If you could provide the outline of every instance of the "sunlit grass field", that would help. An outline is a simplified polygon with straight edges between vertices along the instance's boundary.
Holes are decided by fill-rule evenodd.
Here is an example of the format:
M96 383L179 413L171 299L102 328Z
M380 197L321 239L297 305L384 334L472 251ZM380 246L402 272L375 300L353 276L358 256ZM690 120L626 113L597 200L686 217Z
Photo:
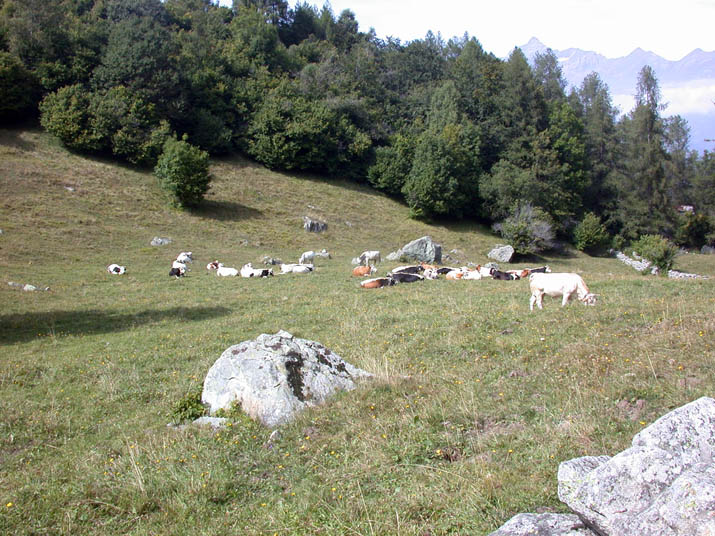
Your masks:
M578 271L601 300L595 308L546 298L544 310L529 312L528 281L431 281L367 291L351 275L351 259L367 248L387 254L414 239L429 234L454 260L444 264L485 263L488 250L501 240L484 227L468 224L429 225L408 219L407 208L363 186L344 181L275 173L237 157L213 162L214 183L202 209L189 213L171 209L152 174L69 153L41 131L0 129L0 534L211 534L363 534L367 535L488 534L520 511L566 511L556 496L558 463L582 455L612 455L629 446L632 436L667 411L715 391L715 257L693 254L678 257L675 268L711 276L708 280L677 281L641 275L614 259L590 257L577 252L514 263L515 269L548 262L554 271ZM199 388L210 366L227 346L281 329L321 343L377 377L302 415L269 442L270 431L236 413L228 430L168 427L177 404ZM317 260L315 273L259 279L219 278L204 269L214 259L238 268L249 261L258 266L265 255L296 263L301 251L326 248L333 258ZM180 251L192 251L196 260L186 279L169 278L170 263ZM318 235L302 230L303 215L327 221L328 231ZM104 270L110 262L127 266L126 276L111 276ZM10 281L51 289L26 293L8 285ZM169 246L149 246L154 235L172 238ZM382 262L380 276L398 263Z

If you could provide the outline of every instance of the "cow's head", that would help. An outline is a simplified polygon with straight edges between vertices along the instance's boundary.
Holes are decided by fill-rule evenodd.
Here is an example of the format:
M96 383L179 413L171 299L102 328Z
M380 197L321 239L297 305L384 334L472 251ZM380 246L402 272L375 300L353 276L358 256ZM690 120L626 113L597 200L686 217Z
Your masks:
M596 294L589 293L584 296L584 297L581 301L585 304L583 305L588 305L592 306L596 305Z

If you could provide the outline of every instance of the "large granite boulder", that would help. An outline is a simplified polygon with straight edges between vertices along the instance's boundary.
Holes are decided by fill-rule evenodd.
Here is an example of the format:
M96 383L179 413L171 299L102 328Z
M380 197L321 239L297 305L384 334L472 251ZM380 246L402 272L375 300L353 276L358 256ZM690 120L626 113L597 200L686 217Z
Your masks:
M433 263L442 263L442 250L441 245L434 243L430 236L425 236L412 241L400 248L399 253L399 257L403 257L420 262Z
M715 534L715 465L712 457L715 447L715 399L703 397L662 417L634 437L632 447L610 458L604 456L579 458L562 463L558 469L559 497L591 527L600 534L611 536L630 536L638 534L653 536L702 536Z
M510 263L514 254L514 248L510 245L505 245L497 244L487 255L487 257L496 261L500 263Z
M226 349L210 369L205 379L202 395L202 402L209 405L211 414L222 408L228 410L235 401L245 413L269 427L276 427L290 421L296 413L306 408L321 404L339 390L351 390L356 386L355 381L373 375L351 365L319 343L295 337L289 333L282 330L273 335L263 334L254 339L237 344Z

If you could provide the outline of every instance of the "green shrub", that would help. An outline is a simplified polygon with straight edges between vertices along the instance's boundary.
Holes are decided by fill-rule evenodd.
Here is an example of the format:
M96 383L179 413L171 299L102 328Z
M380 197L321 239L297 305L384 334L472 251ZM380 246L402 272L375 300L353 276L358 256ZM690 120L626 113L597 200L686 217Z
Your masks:
M601 222L599 217L592 213L588 213L580 223L574 228L574 243L576 248L580 251L594 251L599 249L606 245L609 240L609 236L605 227Z
M678 252L678 248L665 238L659 235L645 235L631 245L636 254L653 263L660 271L660 275L667 275L668 270L672 268L676 256Z
M209 173L209 154L188 143L185 138L181 140L170 138L165 142L163 152L160 156L154 171L164 189L173 195L175 204L180 207L191 207L199 204L210 187L211 177Z
M496 224L492 227L514 248L516 255L529 255L553 249L555 245L553 228L548 215L542 210L527 203L515 209L512 215L507 218L504 222Z
M25 67L20 59L6 52L0 51L0 120L17 119L33 113L39 93L39 85L35 77Z
M64 87L46 96L39 105L41 114L40 118L41 124L46 130L60 139L65 146L73 150L91 152L104 150L108 148L108 139L95 129L92 123L92 117L90 108L91 94L79 85Z
M677 225L674 240L679 246L698 248L704 245L708 242L708 235L715 230L708 216L704 214L685 213L678 217Z
M178 424L183 422L192 421L202 416L206 413L206 409L201 401L202 389L202 385L192 387L180 400L175 403L171 411L170 416L173 422Z

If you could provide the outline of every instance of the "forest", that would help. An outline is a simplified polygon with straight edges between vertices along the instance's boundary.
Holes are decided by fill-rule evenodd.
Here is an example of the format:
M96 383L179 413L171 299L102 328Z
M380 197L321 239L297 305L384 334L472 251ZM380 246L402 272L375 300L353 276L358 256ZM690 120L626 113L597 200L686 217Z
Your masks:
M667 116L655 71L646 65L633 82L636 106L623 115L613 104L607 85L594 72L569 92L554 53L539 54L531 66L518 47L504 61L483 49L476 35L444 39L438 31L408 43L362 31L350 9L335 15L327 2L321 9L304 1L291 8L285 0L234 0L231 9L205 0L0 0L0 118L5 124L35 120L73 152L109 157L152 170L180 141L207 157L240 153L272 169L319 174L365 183L408 205L412 217L429 221L477 220L512 238L527 228L531 234L520 252L533 254L560 242L574 242L578 248L618 247L648 235L660 235L679 247L694 248L715 243L715 152L698 153L689 149L689 126L681 116Z

